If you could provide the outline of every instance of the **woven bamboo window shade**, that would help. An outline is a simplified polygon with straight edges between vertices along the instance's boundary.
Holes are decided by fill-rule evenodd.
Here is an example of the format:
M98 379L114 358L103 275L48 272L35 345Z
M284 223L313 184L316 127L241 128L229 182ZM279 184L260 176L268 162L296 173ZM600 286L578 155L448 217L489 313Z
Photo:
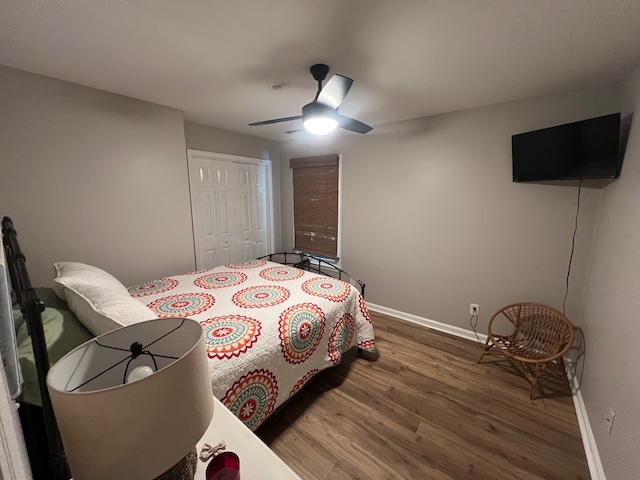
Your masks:
M296 249L326 257L337 259L338 215L338 164L339 158L337 154L323 156L296 158L290 159L290 166L293 170L295 247Z

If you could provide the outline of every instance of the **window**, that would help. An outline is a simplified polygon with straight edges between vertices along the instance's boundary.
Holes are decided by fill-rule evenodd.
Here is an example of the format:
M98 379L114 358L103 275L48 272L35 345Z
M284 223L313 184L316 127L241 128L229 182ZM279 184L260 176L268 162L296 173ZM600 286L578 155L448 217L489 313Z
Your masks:
M338 206L339 178L339 158L337 154L322 156L290 159L290 166L293 170L294 212L295 248L302 251L338 260Z

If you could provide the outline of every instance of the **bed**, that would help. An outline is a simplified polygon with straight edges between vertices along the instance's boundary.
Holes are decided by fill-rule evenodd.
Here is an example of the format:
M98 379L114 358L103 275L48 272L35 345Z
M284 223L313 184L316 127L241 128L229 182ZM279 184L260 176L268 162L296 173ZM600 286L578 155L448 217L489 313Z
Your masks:
M375 351L374 332L363 297L347 282L290 266L259 259L160 279L132 286L128 290L130 295L148 307L156 317L188 317L200 322L204 330L213 394L251 429L257 428L273 411L301 389L315 374L340 362L343 353L356 344L360 350Z
M42 386L53 344L57 344L52 362L87 338L133 323L160 317L173 318L193 318L203 325L213 393L251 429L255 429L318 373L339 363L344 353L352 347L369 352L375 352L374 330L362 295L364 284L354 281L362 290L339 278L345 272L336 268L338 279L312 270L308 261L297 266L261 259L142 282L127 288L107 272L97 267L74 262L55 263L55 289L38 290L51 306L42 305L36 291L28 285L22 299L22 312L34 326L32 332L34 373L29 378L38 380L38 388L23 389L32 396L25 402L42 405L50 439L49 447L54 465L62 458L47 391ZM44 336L37 333L50 309L71 312L63 321L70 322L56 331L75 331L75 339L63 348L59 334L53 343L47 334L49 353L43 352ZM6 219L2 221L4 242L16 243L8 261L24 259L15 240L7 240L6 234L15 237L12 223ZM25 290L24 280L11 281Z

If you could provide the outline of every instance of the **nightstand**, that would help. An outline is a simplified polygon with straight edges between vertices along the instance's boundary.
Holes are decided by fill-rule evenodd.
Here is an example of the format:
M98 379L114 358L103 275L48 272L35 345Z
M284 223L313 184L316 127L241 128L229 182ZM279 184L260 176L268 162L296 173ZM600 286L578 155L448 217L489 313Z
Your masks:
M237 454L240 460L240 475L242 480L263 479L267 480L271 479L278 480L296 479L300 480L299 476L274 453L250 430L214 396L214 413L209 427L197 445L198 455L205 443L214 446L223 440L227 443L226 451L231 451ZM195 480L205 480L206 467L211 460L203 463L199 459Z

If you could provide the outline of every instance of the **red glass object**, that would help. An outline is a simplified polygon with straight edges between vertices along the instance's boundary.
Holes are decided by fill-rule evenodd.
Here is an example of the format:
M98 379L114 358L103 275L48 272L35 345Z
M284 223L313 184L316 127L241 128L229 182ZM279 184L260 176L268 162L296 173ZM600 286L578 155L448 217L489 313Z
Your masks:
M240 463L239 458L234 452L224 452L215 456L208 465L206 471L206 480L240 480Z

